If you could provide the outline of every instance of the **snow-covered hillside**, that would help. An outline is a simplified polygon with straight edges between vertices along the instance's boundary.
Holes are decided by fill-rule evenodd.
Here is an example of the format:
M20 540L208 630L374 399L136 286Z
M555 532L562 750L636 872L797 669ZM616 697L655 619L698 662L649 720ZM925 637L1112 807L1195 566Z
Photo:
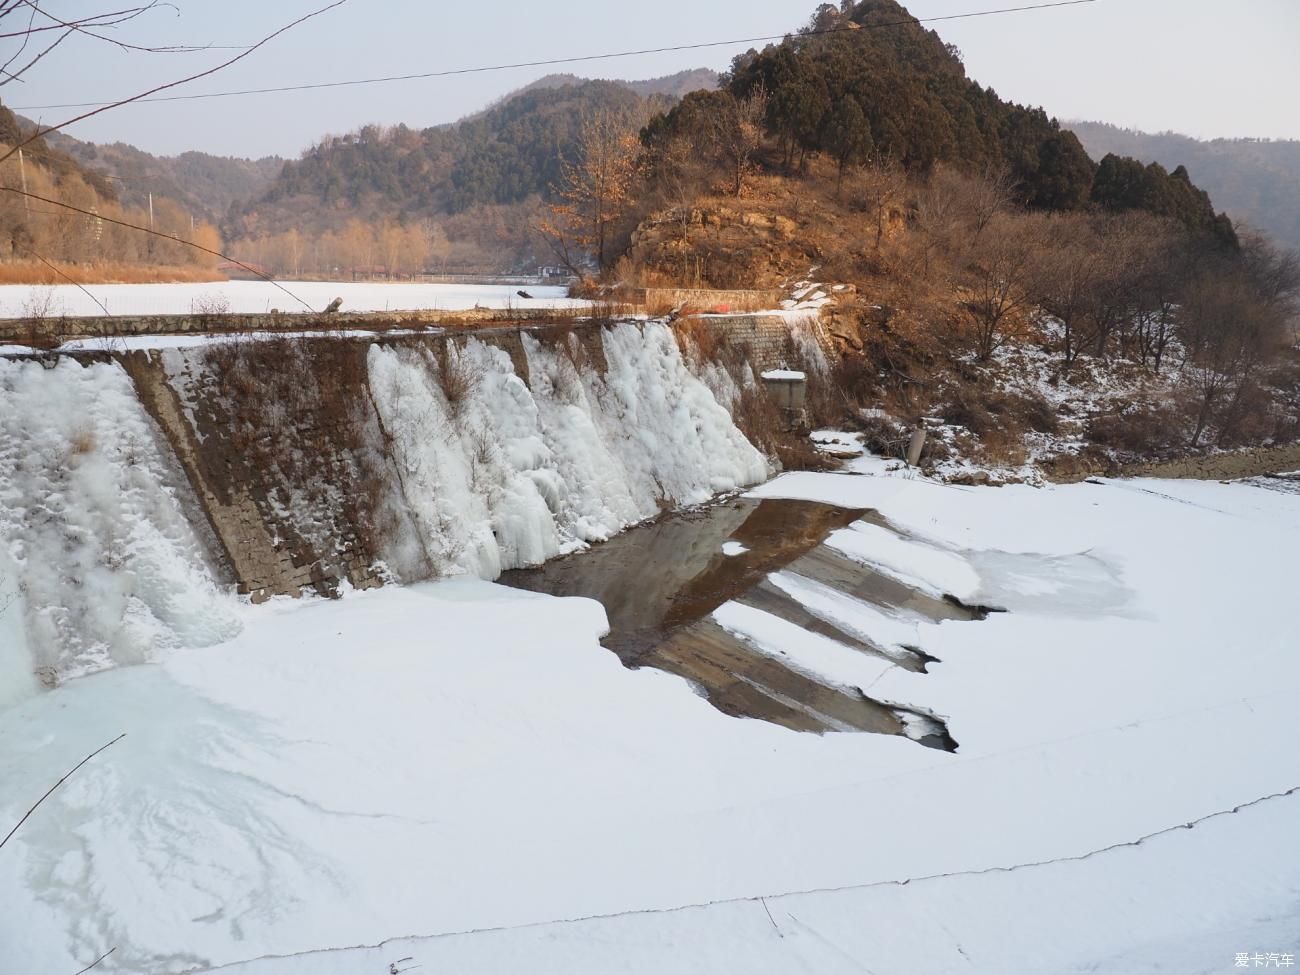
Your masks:
M838 540L886 571L1010 609L985 621L917 627L920 649L941 659L925 674L890 668L874 678L873 697L917 703L945 717L961 750L948 755L897 737L851 734L816 737L722 715L675 677L626 669L597 643L606 619L597 603L537 596L466 579L253 611L241 635L219 647L171 652L159 663L94 674L0 714L0 822L14 822L64 771L109 739L128 734L57 790L0 853L0 971L74 971L111 949L103 971L177 973L230 965L242 975L379 972L990 972L1215 973L1232 971L1237 953L1300 953L1300 759L1289 745L1300 733L1289 561L1300 542L1297 496L1244 484L1122 481L1049 488L959 488L891 475L861 462L858 476L797 474L777 479L758 493L878 509L897 537ZM815 673L804 636L759 623L763 637ZM859 612L845 625L872 626Z

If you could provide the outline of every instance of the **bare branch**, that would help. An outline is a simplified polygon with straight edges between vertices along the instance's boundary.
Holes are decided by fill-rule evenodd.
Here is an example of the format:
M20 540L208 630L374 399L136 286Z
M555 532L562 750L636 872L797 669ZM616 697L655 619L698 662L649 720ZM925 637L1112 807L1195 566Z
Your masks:
M125 732L84 758L60 779L30 808L10 831L0 843L0 849L14 836L20 827L24 824L43 802L47 799L65 782L82 767L98 755L127 736Z
M115 946L92 963L75 974L76 975L84 975L100 965L104 961L117 950Z
M33 67L54 50L74 32L69 30L63 33L26 64L14 72L5 72L10 76L2 84L7 84L12 81L21 80L21 76ZM8 158L7 154L4 158Z
M31 37L31 30L34 23L36 11L33 9L29 18L27 32L22 32L23 42L19 48L4 64L0 69L0 73L8 74L8 69L12 63L18 59L26 49ZM13 11L9 10L0 11L0 17ZM18 75L10 75L10 80L18 80ZM15 0L15 5L20 1Z
M194 53L212 49L213 45L159 45L155 46L137 45L108 36L89 29L90 26L113 26L135 18L151 10L163 7L175 8L173 4L155 0L127 17L106 23L87 22L67 21L60 19L40 8L38 0L19 0L54 23L54 25L67 28L79 34L114 45L122 50L145 53Z
M150 7L138 7L88 16L65 23L61 21L42 26L30 26L23 30L0 34L0 39L22 36L57 30L61 28L73 25L99 27L115 26L135 18L145 12ZM19 7L34 5L28 0L12 0L11 9L0 12L0 17L7 13L11 13ZM41 15L49 16L42 10Z
M26 30L13 31L8 34L0 34L0 39L13 38L27 34L37 34L49 30L58 30L62 27L113 27L131 21L159 5L161 0L155 0L143 6L135 6L106 13L96 13L86 17L79 17L69 21L62 21L41 9L38 0L12 0L13 10L23 6L34 6L41 17L48 17L53 22L41 27L28 26ZM175 9L173 4L161 4L165 6L171 6Z
M76 116L61 123L36 130L33 134L0 157L0 163L15 155L17 151L45 135L104 112L141 100L162 91L168 90L212 75L242 60L283 34L310 20L346 3L350 0L336 0L283 26L235 56L213 67L178 80L157 86L134 96L116 101Z

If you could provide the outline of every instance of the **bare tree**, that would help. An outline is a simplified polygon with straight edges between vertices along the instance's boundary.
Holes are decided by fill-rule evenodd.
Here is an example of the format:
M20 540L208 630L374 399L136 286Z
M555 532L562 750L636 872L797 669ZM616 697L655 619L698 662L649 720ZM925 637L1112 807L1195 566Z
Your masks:
M1189 288L1180 310L1181 331L1192 352L1185 367L1199 394L1199 407L1190 446L1197 447L1225 395L1232 394L1227 413L1231 416L1259 366L1278 337L1282 321L1276 310L1254 293L1243 277L1227 272L1207 274Z
M1080 324L1088 309L1090 297L1099 273L1101 242L1088 218L1082 215L1055 215L1047 219L1042 271L1038 278L1038 299L1044 311L1056 319L1062 327L1062 353L1066 373L1072 368L1080 350L1078 335Z
M713 120L713 138L718 151L727 165L734 195L739 198L743 193L745 177L749 170L753 156L762 145L764 120L767 111L768 95L763 86L759 86L742 98L730 97L723 102L722 107Z
M626 213L638 171L639 145L632 119L625 115L606 109L585 116L581 124L577 160L564 160L560 185L551 187L556 201L550 206L550 214L538 228L561 261L571 272L583 276L576 249L581 248L592 255L602 270L607 266L608 247L614 226Z
M1259 298L1291 319L1300 318L1300 253L1290 249L1280 248L1268 237L1248 227L1238 227L1243 265L1254 289Z
M904 213L904 198L908 185L907 175L903 167L890 157L878 157L854 173L849 182L848 199L851 205L870 215L875 227L874 248L878 253L883 243L887 223L891 213Z
M1107 214L1096 217L1095 231L1102 246L1098 254L1098 265L1087 292L1086 321L1091 333L1088 337L1098 358L1105 358L1110 350L1113 338L1133 320L1138 299L1143 259L1148 240L1145 232L1149 226L1143 214Z
M972 241L976 242L998 215L1008 212L1015 202L1015 181L1007 168L1003 166L990 170L981 176L967 177L965 181L965 204L968 212Z
M1152 219L1139 257L1133 327L1132 331L1138 358L1142 365L1158 374L1162 371L1167 353L1176 330L1176 311L1187 284L1195 275L1196 264L1202 259L1204 249L1179 229L1167 221Z
M1040 254L1044 240L1042 224L1036 217L1004 217L992 221L985 235L972 245L965 276L965 293L959 304L974 325L976 354L981 361L987 361L1007 337L1006 330L1010 319L1032 307L1038 290L1037 283L1041 271Z
M941 253L954 251L963 221L963 205L959 187L951 180L932 178L917 196L913 221L920 253L921 274L928 278L934 258Z
M1240 350L1233 360L1237 367L1227 403L1218 416L1219 440L1221 444L1234 435L1244 414L1249 392L1258 387L1258 377L1288 344L1294 346L1296 322L1300 312L1300 260L1291 252L1279 248L1266 238L1253 233L1246 236L1234 270L1248 295L1234 322L1235 342Z
M675 136L658 148L653 157L653 185L660 201L672 214L680 229L680 238L684 243L693 220L696 201L708 182L709 168L708 160L702 157L691 140L683 136Z

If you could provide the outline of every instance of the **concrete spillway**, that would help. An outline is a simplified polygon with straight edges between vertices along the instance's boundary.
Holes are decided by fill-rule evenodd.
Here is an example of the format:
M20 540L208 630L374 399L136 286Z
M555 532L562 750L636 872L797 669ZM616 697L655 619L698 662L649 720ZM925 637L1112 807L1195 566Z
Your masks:
M218 643L239 628L236 590L257 599L462 574L494 578L504 569L533 565L602 540L668 506L692 503L763 480L770 469L705 383L689 367L669 326L625 322L605 327L486 332L466 337L254 339L76 357L0 360L0 530L5 550L6 626L20 619L0 666L50 683L117 664L141 661L170 646Z

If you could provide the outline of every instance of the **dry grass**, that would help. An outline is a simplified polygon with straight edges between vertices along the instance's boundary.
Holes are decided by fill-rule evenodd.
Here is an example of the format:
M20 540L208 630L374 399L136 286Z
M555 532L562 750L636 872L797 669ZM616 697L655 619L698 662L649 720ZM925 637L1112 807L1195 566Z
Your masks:
M790 417L778 406L763 385L745 385L745 376L752 354L747 344L731 342L726 333L697 320L680 319L675 323L674 332L683 353L716 363L728 372L741 392L730 408L733 421L750 442L770 458L775 458L783 470L820 470L832 466L824 454L817 450L804 430L792 429ZM818 384L827 385L828 380L818 380Z
M1056 433L1059 429L1059 421L1051 404L1037 394L1009 392L981 385L976 381L951 388L949 401L939 411L946 423L966 428L986 441L1001 434L1018 437L1028 430L1043 433Z
M88 427L79 429L73 436L70 442L70 449L72 454L82 456L90 454L95 450L96 440L94 431Z
M448 340L435 352L437 367L437 378L453 415L458 415L477 388L482 378L482 372L468 361L462 350L455 348L453 340Z
M230 315L231 309L228 298L220 293L200 295L191 301L191 315L209 318L220 318Z
M704 360L721 362L734 372L736 366L743 365L743 355L740 362L731 361L737 358L729 346L727 333L711 326L707 320L696 318L681 318L673 323L673 332L683 356L693 352Z
M901 459L905 457L913 431L903 424L881 411L859 413L854 427L862 436L863 445L871 452L884 457Z
M1113 450L1123 459L1133 459L1166 454L1186 444L1190 410L1154 400L1139 399L1127 404L1121 410L1091 417L1087 424L1086 435L1089 442Z
M212 269L189 266L150 266L108 262L94 265L71 264L53 262L58 272L39 262L30 261L0 262L0 284L50 285L55 284L178 283L226 281L226 277Z

